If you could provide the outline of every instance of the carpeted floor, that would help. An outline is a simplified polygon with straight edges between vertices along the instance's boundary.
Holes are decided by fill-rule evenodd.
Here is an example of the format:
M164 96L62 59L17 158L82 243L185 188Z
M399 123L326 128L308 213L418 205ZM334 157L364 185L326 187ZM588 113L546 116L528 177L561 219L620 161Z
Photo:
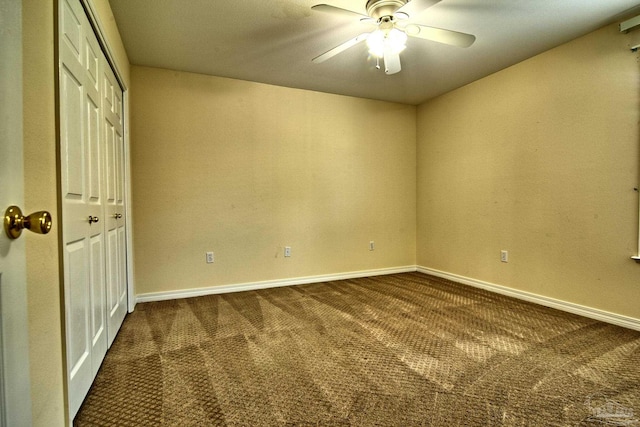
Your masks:
M126 319L73 425L77 426L532 426L640 426L640 333L417 273L402 274L141 304Z

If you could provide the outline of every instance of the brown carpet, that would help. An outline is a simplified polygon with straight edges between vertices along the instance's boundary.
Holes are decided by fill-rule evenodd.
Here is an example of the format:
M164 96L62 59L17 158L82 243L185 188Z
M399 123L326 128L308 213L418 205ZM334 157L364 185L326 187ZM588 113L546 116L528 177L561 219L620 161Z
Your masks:
M640 333L418 273L402 274L141 304L127 317L73 425L80 426L530 426L640 426Z

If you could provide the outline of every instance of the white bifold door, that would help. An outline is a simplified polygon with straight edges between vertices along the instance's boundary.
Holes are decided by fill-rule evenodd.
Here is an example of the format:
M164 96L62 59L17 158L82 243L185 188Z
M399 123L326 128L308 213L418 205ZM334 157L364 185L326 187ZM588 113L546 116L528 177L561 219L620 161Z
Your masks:
M60 161L66 337L66 354L70 417L74 418L95 377L108 348L114 340L126 313L127 302L125 237L126 231L124 184L123 92L101 48L79 0L60 0L59 7Z

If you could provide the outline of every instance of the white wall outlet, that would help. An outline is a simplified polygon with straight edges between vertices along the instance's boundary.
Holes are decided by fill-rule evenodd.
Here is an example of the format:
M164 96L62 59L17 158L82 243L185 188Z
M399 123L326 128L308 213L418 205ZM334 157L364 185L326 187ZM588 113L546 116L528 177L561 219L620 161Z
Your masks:
M214 252L206 252L206 262L209 263L214 263Z
M369 249L370 251L374 251L375 249L375 243L374 241L370 241L369 244Z
M508 251L506 250L501 250L500 254L500 258L501 262L503 262L507 263L508 261Z
M285 246L284 251L284 256L287 257L291 257L291 247L287 246Z

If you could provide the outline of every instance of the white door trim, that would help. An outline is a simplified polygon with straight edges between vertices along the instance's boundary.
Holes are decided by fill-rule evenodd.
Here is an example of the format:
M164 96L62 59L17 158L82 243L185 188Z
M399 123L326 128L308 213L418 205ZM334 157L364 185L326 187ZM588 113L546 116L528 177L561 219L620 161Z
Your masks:
M129 313L134 310L136 302L135 295L133 259L133 225L132 216L130 148L130 125L128 120L130 108L129 103L129 95L128 88L116 61L111 45L106 35L94 0L80 0L105 55L123 91L123 106L124 112L123 116L124 132L125 177L125 218L127 218L126 251L128 307Z

